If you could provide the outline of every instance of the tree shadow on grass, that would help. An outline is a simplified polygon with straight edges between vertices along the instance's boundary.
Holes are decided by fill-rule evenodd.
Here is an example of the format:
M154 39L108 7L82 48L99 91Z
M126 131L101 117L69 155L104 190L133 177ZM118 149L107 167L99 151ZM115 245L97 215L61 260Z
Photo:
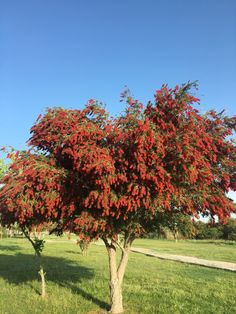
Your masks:
M19 251L21 249L20 246L16 245L8 245L10 246L6 245L0 245L0 251L17 251L17 250Z
M100 300L77 286L85 279L89 279L93 278L94 274L93 270L89 268L80 265L74 261L68 259L46 256L42 256L41 261L46 272L46 280L53 282L64 288L69 288L73 293L81 295L85 299L94 303L104 310L108 310L109 305L101 300ZM31 282L36 279L39 268L39 262L37 258L32 255L17 253L19 254L11 255L0 254L0 276L9 283L19 285L26 282L31 288L35 290ZM35 291L40 294L38 290Z
M82 255L82 253L79 249L74 251L72 250L68 250L64 252L66 253L78 255Z
M74 294L78 294L82 296L85 299L89 301L91 301L97 305L102 309L107 311L110 309L110 305L107 303L103 301L96 298L87 292L83 290L79 287L70 283L62 283L62 282L58 284L65 289L65 287L70 288L70 289Z

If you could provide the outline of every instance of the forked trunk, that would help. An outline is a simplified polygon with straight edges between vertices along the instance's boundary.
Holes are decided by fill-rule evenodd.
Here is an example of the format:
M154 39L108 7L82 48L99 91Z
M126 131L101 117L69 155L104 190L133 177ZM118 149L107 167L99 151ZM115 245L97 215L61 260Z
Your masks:
M129 246L127 246L122 250L122 254L121 258L118 269L117 267L116 258L116 248L114 244L109 244L111 245L106 244L107 249L109 258L110 283L110 297L111 307L110 312L113 314L118 314L123 313L122 289L123 279L126 267L128 260L129 250Z
M110 295L111 309L111 313L114 314L123 313L123 308L122 295L121 284L123 284L119 281L116 263L116 248L112 246L111 245L108 249L109 259L110 280Z

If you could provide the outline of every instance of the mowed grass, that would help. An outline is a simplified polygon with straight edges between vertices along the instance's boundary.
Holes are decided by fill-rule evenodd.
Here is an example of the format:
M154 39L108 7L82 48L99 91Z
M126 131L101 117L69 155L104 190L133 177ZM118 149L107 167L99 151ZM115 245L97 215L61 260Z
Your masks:
M39 313L56 314L77 313L97 314L106 313L109 307L108 265L106 252L104 247L96 245L91 246L87 257L82 256L77 245L69 241L58 241L46 243L42 259L45 268L47 281L47 298L43 301L40 296L40 283L37 278L37 264L31 247L27 240L21 239L5 239L0 241L0 314ZM236 313L236 302L235 298L236 284L236 273L214 269L207 268L170 261L165 261L139 254L131 253L124 281L123 294L125 314L184 313L220 313Z
M138 239L134 241L133 246L147 248L157 252L164 253L190 256L197 257L205 259L230 262L236 263L236 243L234 242L215 240L181 240L176 243L175 241L160 240L152 239Z

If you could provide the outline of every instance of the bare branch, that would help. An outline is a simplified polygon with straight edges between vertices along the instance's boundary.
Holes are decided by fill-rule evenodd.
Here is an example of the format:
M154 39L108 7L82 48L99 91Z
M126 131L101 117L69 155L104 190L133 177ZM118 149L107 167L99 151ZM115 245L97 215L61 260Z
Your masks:
M122 250L120 251L124 252L124 248L122 247L118 241L112 241Z
M110 246L110 245L106 237L104 236L100 238L103 240L103 241L106 247L109 248Z

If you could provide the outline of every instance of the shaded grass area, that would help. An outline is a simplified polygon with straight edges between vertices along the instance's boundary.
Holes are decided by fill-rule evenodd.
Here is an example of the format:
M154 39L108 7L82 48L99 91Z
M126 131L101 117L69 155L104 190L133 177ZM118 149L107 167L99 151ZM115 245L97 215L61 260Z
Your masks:
M37 278L37 264L33 255L33 251L27 241L22 239L7 239L0 242L0 313L14 314L27 313L65 313L98 314L107 312L109 303L108 270L107 258L105 248L101 246L92 245L86 258L82 256L77 246L69 241L65 242L46 243L43 260L47 281L47 300L42 300L39 294L40 284ZM236 313L235 293L236 285L236 273L206 268L169 261L165 261L133 253L130 258L124 282L124 305L126 314L185 313Z
M210 241L202 240L181 240L177 242L165 240L147 239L138 239L134 242L133 246L146 248L162 253L174 254L190 256L197 257L205 259L223 261L236 263L236 243L223 241L217 241L208 240Z

